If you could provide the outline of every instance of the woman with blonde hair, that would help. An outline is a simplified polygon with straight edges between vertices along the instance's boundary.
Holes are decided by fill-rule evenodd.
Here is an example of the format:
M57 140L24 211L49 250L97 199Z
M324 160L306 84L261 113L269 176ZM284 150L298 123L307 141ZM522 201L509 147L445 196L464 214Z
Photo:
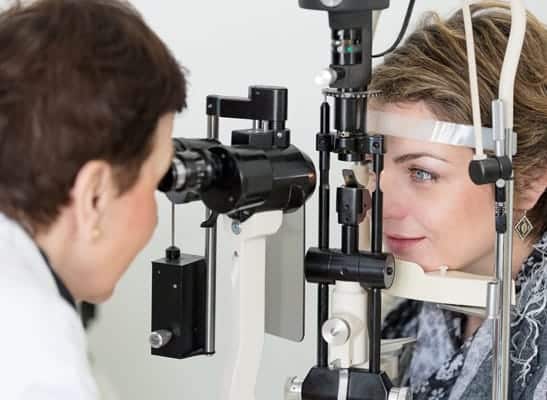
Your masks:
M469 179L468 166L474 153L468 148L387 136L386 164L382 177L384 196L384 236L387 247L400 258L420 264L427 272L441 267L493 276L495 257L494 194L491 186L477 186ZM515 84L514 130L518 133L518 152L514 158L515 180L514 222L526 218L533 228L528 236L521 237L514 233L513 270L517 291L517 302L512 311L511 348L512 399L544 399L547 388L547 142L547 28L529 13L527 30ZM371 108L408 117L472 125L472 116L463 15L460 10L446 20L430 13L416 31L375 70L370 88L383 93L371 102ZM433 304L405 301L387 315L383 330L384 337L416 336L416 347L402 366L403 384L410 385L416 400L429 399L490 399L492 383L492 358L491 325L480 318L441 310ZM497 98L500 73L511 25L511 19L508 4L499 2L485 2L471 6L477 63L481 117L486 126L491 120L491 101Z

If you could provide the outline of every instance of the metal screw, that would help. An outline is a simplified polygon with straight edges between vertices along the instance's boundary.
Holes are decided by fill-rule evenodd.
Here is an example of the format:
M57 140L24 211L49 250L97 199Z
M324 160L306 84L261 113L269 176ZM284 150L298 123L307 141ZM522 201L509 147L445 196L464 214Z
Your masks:
M241 227L239 223L234 221L232 224L232 231L235 235L239 235L241 232Z
M171 340L172 336L172 332L171 332L167 330L159 330L151 333L149 337L149 342L152 348L157 349L161 348L165 345Z

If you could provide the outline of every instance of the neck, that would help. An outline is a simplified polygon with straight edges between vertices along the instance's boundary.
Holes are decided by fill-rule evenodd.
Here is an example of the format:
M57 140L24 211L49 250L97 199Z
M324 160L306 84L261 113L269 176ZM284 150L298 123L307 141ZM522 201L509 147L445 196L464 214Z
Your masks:
M512 271L512 278L515 279L521 269L522 265L532 251L533 245L539 238L536 237L528 239L525 241L521 240L517 235L513 234ZM494 276L495 254L495 250L477 260L468 267L464 269L467 272L482 275L487 275Z
M533 245L539 240L539 237L534 237L524 241L514 235L513 236L513 266L512 276L514 280L522 268L522 265L530 255L533 249Z
M539 238L535 238L525 241L521 240L517 235L513 235L512 273L512 278L515 279L520 271L524 262L532 251L533 245ZM483 275L494 275L493 267L495 259L495 254L492 253L487 256L487 260L483 259L481 263L478 263L468 270L470 272L479 273ZM483 323L483 318L475 316L469 316L464 331L464 338L470 338Z
M66 287L72 296L76 298L77 291L72 282L74 282L74 277L71 276L71 270L68 266L70 258L68 252L69 246L65 245L71 241L68 236L66 227L60 217L53 224L46 229L39 230L33 239L38 246L46 255L49 261L51 268Z

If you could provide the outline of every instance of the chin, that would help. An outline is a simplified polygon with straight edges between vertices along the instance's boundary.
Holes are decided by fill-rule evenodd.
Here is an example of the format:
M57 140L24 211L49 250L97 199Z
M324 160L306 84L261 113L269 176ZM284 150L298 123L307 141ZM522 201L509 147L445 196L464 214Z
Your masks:
M425 272L431 272L438 271L440 267L440 265L432 265L422 261L420 257L413 257L394 254L395 256L401 260L419 265Z
M91 293L84 299L83 300L90 303L95 304L99 304L104 302L110 299L114 292L114 287L107 289L95 293Z
M439 271L441 266L439 265L435 266L431 265L420 265L425 272L430 272Z

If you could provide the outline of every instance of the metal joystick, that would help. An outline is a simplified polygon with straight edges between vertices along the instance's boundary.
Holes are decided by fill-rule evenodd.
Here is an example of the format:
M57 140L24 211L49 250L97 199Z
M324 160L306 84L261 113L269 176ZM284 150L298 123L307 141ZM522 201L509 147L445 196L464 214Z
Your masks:
M149 342L152 348L157 349L158 349L166 345L171 339L173 335L171 331L165 330L159 330L151 333L149 337Z
M350 338L351 332L350 328L347 322L340 318L331 318L324 323L322 327L322 335L324 340L328 343L332 345L337 346L345 344L348 340Z

